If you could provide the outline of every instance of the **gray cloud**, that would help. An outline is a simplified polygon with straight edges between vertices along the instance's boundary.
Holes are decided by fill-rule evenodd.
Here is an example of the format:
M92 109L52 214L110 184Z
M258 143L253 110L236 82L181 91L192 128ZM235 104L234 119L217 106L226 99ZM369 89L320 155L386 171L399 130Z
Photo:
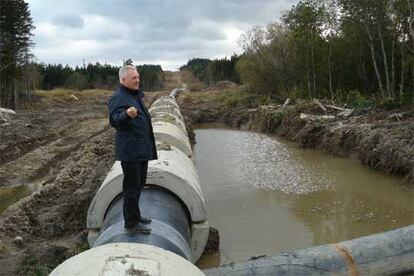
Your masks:
M64 14L62 15L58 15L54 17L52 21L54 23L53 24L65 27L78 28L82 28L84 25L84 21L79 15L71 14Z
M193 57L204 57L209 58L229 56L235 52L240 51L237 44L238 36L256 25L265 25L278 19L282 11L289 9L298 0L200 0L196 1L186 0L121 0L117 1L101 0L63 0L59 1L51 0L28 0L34 23L37 27L33 41L37 44L33 50L39 61L54 63L67 63L73 66L81 64L83 59L92 62L106 62L119 65L124 57L131 57L138 65L142 61L156 63L161 63L164 69L176 69Z

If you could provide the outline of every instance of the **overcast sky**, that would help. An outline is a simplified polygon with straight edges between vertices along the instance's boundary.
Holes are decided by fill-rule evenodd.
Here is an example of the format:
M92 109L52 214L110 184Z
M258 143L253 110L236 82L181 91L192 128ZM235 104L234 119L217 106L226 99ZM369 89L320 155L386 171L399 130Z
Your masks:
M211 59L229 57L234 53L241 53L238 43L239 36L256 25L264 26L279 19L282 12L287 10L298 1L292 0L149 0L27 0L35 26L33 41L35 45L33 50L38 62L67 64L71 66L82 65L83 61L107 63L120 66L123 59L131 58L135 65L144 64L160 64L164 70L176 70L191 58L198 57Z

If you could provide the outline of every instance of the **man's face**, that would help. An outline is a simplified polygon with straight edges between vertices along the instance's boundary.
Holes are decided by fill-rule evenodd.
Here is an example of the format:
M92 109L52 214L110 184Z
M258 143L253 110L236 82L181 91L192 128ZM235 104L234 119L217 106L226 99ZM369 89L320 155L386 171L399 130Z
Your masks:
M122 84L126 87L132 90L138 90L140 81L140 76L137 70L131 69L129 71L128 69L126 76L123 78L121 79L123 80Z

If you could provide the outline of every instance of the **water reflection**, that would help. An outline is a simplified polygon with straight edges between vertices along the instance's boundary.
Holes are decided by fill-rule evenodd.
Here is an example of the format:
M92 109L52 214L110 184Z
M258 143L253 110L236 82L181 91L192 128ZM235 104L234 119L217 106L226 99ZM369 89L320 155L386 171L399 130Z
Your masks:
M336 158L315 150L305 150L292 143L277 138L256 133L216 128L212 129L196 129L197 143L194 148L194 160L197 167L206 201L209 220L212 226L219 229L221 237L220 264L249 259L252 255L274 255L282 252L321 244L330 243L393 229L414 223L413 188L402 183L402 179L389 176L361 165L355 160ZM210 263L207 257L200 262L202 267L218 264Z

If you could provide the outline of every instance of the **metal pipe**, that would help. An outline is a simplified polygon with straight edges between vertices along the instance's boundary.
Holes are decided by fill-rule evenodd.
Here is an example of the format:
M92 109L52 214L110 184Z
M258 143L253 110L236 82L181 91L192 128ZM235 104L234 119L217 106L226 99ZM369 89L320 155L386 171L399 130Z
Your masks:
M152 231L150 235L139 235L125 231L122 213L123 200L122 196L116 198L109 208L106 214L101 231L93 246L94 247L109 243L140 243L153 245L173 252L191 261L192 254L190 245L191 239L191 225L188 213L185 206L179 198L164 188L156 186L149 186L142 190L140 201L140 209L144 217L152 217L152 223L149 225Z
M265 257L254 258L245 262L223 266L218 268L210 269L202 271L207 275L322 275L411 275L414 271L414 225L413 225L387 232L350 240L335 244L325 245L287 253L272 257L267 256Z

